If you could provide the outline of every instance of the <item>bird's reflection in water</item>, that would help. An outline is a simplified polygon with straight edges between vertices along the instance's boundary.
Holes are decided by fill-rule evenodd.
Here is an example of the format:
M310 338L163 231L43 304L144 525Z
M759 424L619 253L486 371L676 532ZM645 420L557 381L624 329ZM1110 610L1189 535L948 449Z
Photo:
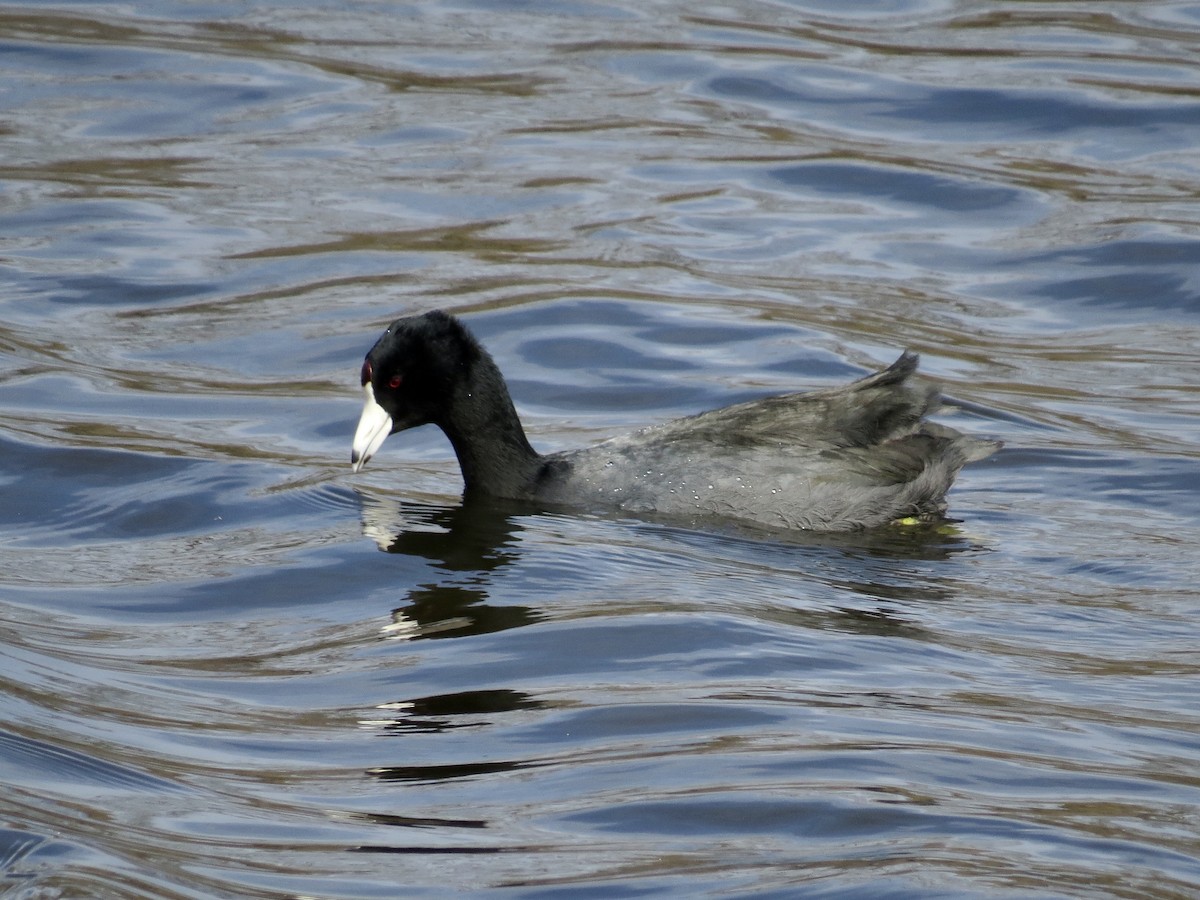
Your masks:
M418 585L409 590L406 601L392 611L392 622L383 629L388 637L407 640L454 637L496 632L534 623L543 617L529 605L493 604L494 572L514 563L519 555L515 550L522 528L513 512L506 504L489 501L467 502L452 506L417 503L401 503L394 498L359 490L364 534L373 539L383 552L423 558L447 575L446 580Z
M383 551L425 559L446 576L444 580L413 586L382 631L386 637L410 641L487 634L532 624L544 617L529 605L496 602L496 572L516 563L522 527L515 513L490 503L468 503L452 506L399 502L391 497L359 491L364 531ZM383 736L397 737L487 728L509 713L539 709L551 704L509 687L489 687L379 703L373 716L359 723ZM367 772L381 782L433 783L514 771L539 764L532 760L504 759L429 765L405 764L377 766ZM482 820L432 820L390 815L381 823L417 827L444 826L450 833L462 827L479 828L490 825ZM393 846L369 849L395 851Z
M903 611L913 604L950 600L957 594L952 581L938 574L956 555L985 549L948 522L843 535L779 535L695 529L659 522L623 523L614 540L632 541L640 551L662 549L676 559L705 559L713 566L760 578L767 588L780 576L803 571L817 589L865 599L861 606L823 603L801 606L744 598L739 614L785 627L926 640L924 629ZM520 566L532 543L526 529L538 527L530 510L488 501L446 505L406 502L360 491L363 529L384 552L423 559L437 576L433 582L411 585L383 631L388 638L411 641L481 635L533 624L548 617L540 608L510 601L505 591L520 590L521 577L505 577L505 570ZM377 734L393 738L481 733L508 721L575 702L562 696L540 696L491 678L470 689L424 696L398 697L376 706L371 717L359 723ZM547 764L538 758L477 758L470 753L453 763L422 764L410 759L368 769L370 775L381 782L438 783L507 773Z
M469 690L393 701L376 705L381 714L375 719L360 723L378 729L381 734L395 735L408 734L431 734L485 727L501 714L543 708L553 704L535 698L523 691L506 688Z
M668 545L749 571L804 571L832 587L884 603L861 625L874 628L892 612L891 605L951 600L957 595L955 570L942 565L958 556L988 551L986 544L961 531L955 520L888 527L841 534L766 531L708 522L680 524L676 521L648 519L622 525L633 530L640 548ZM498 571L515 564L523 555L521 536L532 512L528 506L487 499L453 505L397 502L393 497L360 492L364 531L383 551L426 559L449 577L413 587L385 630L391 637L405 639L460 636L498 631L538 621L544 616L531 606L494 603ZM862 618L863 610L842 610L853 619Z

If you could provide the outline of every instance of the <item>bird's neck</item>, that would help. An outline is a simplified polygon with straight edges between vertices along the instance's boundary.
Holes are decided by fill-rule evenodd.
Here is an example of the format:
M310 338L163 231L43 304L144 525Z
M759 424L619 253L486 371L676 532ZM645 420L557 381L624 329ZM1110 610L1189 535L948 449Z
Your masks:
M473 365L471 375L459 387L446 419L439 423L455 450L461 469L466 493L514 499L527 499L540 462L540 456L529 443L502 376L490 357L486 354Z

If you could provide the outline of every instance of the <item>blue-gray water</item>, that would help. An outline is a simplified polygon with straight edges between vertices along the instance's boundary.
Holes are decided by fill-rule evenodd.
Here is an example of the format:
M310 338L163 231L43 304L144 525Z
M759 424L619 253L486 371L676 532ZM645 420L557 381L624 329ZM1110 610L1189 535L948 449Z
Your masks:
M1200 10L1198 2L680 2L166 3L0 4L0 893L14 897L434 897L467 891L509 897L1192 897L1200 893ZM535 445L558 449L734 400L849 380L911 348L956 403L955 426L1007 442L999 455L966 469L951 496L954 528L787 542L591 517L459 510L459 475L445 440L429 429L393 437L359 477L347 466L362 355L392 316L437 306L463 313L504 368Z

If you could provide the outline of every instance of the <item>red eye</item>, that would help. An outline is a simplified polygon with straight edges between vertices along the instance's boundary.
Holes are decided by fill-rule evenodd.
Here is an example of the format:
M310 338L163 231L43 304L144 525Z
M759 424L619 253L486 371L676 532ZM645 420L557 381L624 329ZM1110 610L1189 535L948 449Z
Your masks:
M370 361L366 360L363 364L361 372L361 383L364 387L372 380L373 374L373 370Z
M393 374L388 381L388 387L394 390L399 388L403 380L401 374Z

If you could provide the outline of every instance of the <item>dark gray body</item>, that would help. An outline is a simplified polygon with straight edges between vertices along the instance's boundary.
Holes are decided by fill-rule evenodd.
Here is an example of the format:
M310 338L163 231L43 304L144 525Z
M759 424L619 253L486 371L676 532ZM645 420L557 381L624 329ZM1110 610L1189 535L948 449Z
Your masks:
M944 496L964 462L991 454L997 446L921 419L938 398L931 385L908 381L918 358L907 354L887 370L849 386L826 391L772 397L665 423L588 448L547 457L551 472L527 494L554 503L612 508L623 512L685 518L728 519L775 528L833 531L879 526L906 517L935 518L945 514Z
M776 529L839 531L879 526L904 518L936 519L945 513L945 494L964 463L990 455L1000 444L972 438L923 418L938 406L937 388L913 377L919 358L907 352L886 369L839 388L765 398L675 420L579 450L540 455L528 444L502 377L491 358L455 317L436 312L396 321L369 353L363 370L369 408L375 400L390 418L392 433L430 421L440 426L455 446L467 492L538 503L694 521L719 519Z

